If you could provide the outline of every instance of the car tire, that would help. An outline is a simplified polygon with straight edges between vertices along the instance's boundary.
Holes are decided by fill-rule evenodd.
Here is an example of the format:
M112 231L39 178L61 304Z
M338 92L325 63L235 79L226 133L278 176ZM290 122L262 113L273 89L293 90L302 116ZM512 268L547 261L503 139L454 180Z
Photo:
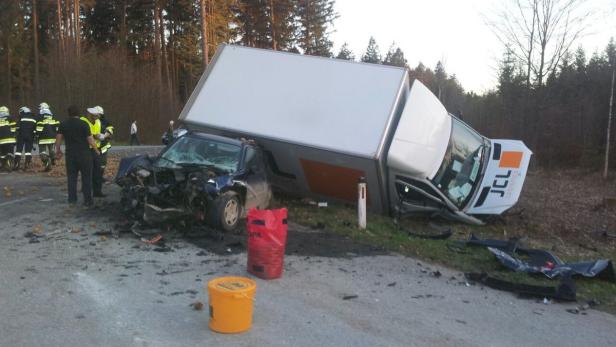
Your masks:
M215 226L227 232L235 230L239 224L241 216L242 208L238 195L232 192L228 192L223 194L215 200L215 207L213 211L212 221Z

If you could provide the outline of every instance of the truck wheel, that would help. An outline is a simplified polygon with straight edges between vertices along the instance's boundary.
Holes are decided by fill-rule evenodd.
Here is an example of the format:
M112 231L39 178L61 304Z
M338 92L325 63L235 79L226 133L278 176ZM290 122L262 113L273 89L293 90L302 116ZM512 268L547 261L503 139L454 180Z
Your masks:
M226 231L233 231L238 226L241 215L241 207L239 197L234 193L225 193L218 198L215 203L215 209L213 215L215 225Z

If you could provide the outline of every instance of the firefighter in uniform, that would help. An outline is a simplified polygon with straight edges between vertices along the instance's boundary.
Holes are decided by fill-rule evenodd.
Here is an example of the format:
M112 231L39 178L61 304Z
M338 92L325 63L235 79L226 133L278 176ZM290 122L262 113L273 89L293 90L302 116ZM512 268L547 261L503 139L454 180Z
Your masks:
M100 113L101 133L103 136L101 139L99 148L101 155L101 175L104 181L104 175L107 162L107 154L111 146L111 140L113 136L114 132L114 128L110 121L105 117L104 111L101 106L96 106L96 107Z
M31 112L29 108L24 106L19 109L19 119L17 122L17 146L15 152L15 160L13 168L15 170L20 168L21 155L25 156L25 164L24 169L29 168L32 160L32 151L36 132L37 116Z
M9 110L5 105L0 108L0 167L8 171L12 170L13 158L13 150L16 142L15 133L15 123L11 118L9 114Z
M101 131L101 126L100 117L101 111L100 107L87 108L87 117L82 116L80 119L86 123L90 129L91 134L95 141L95 145L97 149L100 148L101 139L105 138ZM106 197L102 192L102 183L101 160L100 151L91 151L93 165L92 172L92 187L93 197Z
M39 106L40 119L37 123L37 129L36 127L39 149L39 154L45 170L50 172L52 165L55 165L55 158L54 147L56 140L56 136L59 124L60 124L54 117L47 103L41 103Z

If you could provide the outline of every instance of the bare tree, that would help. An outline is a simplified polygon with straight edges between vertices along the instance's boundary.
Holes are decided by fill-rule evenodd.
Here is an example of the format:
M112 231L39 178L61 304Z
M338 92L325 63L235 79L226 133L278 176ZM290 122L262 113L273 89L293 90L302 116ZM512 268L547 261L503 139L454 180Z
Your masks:
M563 57L577 40L585 34L588 29L588 23L593 14L592 10L587 10L585 4L587 0L516 0L512 2L505 2L486 22L491 28L501 43L510 47L513 53L520 62L524 64L526 72L526 81L528 88L533 81L538 87L542 86L547 76L555 72Z

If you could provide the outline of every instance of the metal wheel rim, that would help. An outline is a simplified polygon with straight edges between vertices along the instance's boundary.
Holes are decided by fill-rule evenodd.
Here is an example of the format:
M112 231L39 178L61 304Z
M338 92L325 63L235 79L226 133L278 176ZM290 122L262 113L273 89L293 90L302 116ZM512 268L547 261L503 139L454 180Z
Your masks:
M224 210L224 217L223 215L224 220L227 225L231 225L235 224L238 218L239 212L238 204L236 200L235 199L231 199L226 202Z

